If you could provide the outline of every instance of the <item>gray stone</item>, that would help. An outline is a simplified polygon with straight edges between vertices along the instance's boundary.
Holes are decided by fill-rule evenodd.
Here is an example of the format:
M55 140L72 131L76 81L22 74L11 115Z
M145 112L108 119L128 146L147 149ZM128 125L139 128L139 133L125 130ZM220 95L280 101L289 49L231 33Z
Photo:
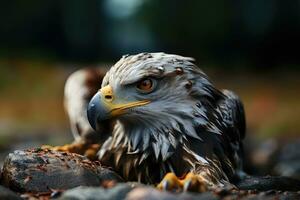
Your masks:
M293 200L300 199L300 194L299 194L295 192L277 192L279 191L271 193L266 192L262 192L254 194L249 194L245 196L240 196L237 198L232 198L232 196L228 196L231 197L227 199L234 199L251 200Z
M278 153L280 146L278 141L273 138L268 139L263 141L249 134L244 143L244 156L245 156L243 164L244 170L248 173L254 175L264 175L269 174L272 172L270 170L274 165L277 159Z
M299 149L300 143L300 139L295 141L284 145L280 151L279 154L276 165L274 166L273 170L277 175L286 176L294 178L300 179L300 153Z
M219 198L211 192L206 192L201 194L195 193L173 193L165 191L160 191L153 187L139 184L135 183L125 183L123 184L118 184L112 188L106 189L102 187L79 187L65 191L59 200L87 200L85 199L94 200L117 200L121 199L132 200L174 200L218 200Z
M44 192L48 192L54 189L61 190L72 188L79 186L100 186L104 181L111 180L116 182L123 181L117 174L110 170L102 167L99 162L92 162L80 155L76 154L38 149L31 149L33 150L17 151L11 153L6 157L3 168L2 184L10 188L15 191L22 192L31 192L35 193Z
M126 197L126 200L218 200L219 198L211 192L207 192L199 194L200 193L191 193L187 192L179 193L173 193L165 191L160 191L152 187L138 187L129 192Z
M236 185L239 189L244 190L268 191L270 190L285 191L299 191L300 189L300 181L298 180L286 177L281 177L269 176L259 177L249 176L242 180L238 183Z
M128 193L126 197L126 200L153 200L157 199L164 200L168 200L172 199L177 200L180 199L175 195L169 192L161 192L156 189L149 187L143 187L141 188L137 188Z
M85 199L92 200L116 200L123 199L125 198L127 193L136 187L141 187L140 184L132 183L125 183L123 184L117 184L117 185L113 187L108 189L101 187L85 187L83 186L72 189L65 191L59 199L60 200L87 200Z
M0 199L7 200L22 200L22 198L21 198L16 194L10 190L2 186L0 186Z

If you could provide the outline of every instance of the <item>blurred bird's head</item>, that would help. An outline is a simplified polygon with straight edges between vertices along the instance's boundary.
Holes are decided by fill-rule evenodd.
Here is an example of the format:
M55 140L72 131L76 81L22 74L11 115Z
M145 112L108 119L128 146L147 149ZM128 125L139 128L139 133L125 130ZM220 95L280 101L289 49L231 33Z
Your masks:
M122 129L130 140L131 144L133 150L146 148L151 144L162 145L166 142L175 147L180 140L172 142L171 136L177 139L186 135L200 139L193 128L198 125L207 123L207 119L205 107L202 102L210 98L214 98L216 91L203 72L192 63L193 59L176 55L172 55L163 53L141 53L141 54L130 56L123 56L107 73L103 80L101 89L95 95L90 102L88 108L88 118L92 127L97 130L98 125L104 120L111 119L115 119L122 124Z

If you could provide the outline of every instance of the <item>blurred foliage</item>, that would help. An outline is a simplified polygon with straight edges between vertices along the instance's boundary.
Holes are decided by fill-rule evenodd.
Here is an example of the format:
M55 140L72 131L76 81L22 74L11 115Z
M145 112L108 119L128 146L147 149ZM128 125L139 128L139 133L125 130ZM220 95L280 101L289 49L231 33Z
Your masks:
M23 128L40 128L48 124L50 127L61 127L66 121L62 105L63 103L63 84L68 72L57 67L54 69L53 64L46 62L11 60L8 59L4 60L0 60L0 91L1 95L0 102L0 131L5 130L10 132L8 127L19 130L19 125Z

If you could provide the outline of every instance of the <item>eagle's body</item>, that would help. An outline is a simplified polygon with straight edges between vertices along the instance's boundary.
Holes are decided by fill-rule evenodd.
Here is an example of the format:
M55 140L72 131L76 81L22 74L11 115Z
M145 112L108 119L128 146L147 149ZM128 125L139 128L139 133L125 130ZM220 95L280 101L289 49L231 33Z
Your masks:
M243 107L238 97L228 90L220 91L216 89L201 70L193 64L191 58L161 53L143 53L132 56L123 56L106 74L102 82L101 91L92 99L88 109L88 117L91 124L97 131L89 130L79 134L84 139L92 135L108 135L105 139L98 154L101 162L112 167L127 180L151 183L158 183L167 172L174 172L178 177L190 172L200 175L213 185L219 185L229 181L241 170L242 160L242 140L245 134L245 121ZM83 83L79 84L71 76L66 87L66 91L70 91L79 85L88 91L91 86ZM152 91L145 91L138 88L141 81L144 84L150 80L152 84ZM76 91L66 94L66 105L70 104ZM87 106L91 96L86 96L80 100ZM112 129L102 129L108 123L112 124ZM96 109L99 100L102 109ZM82 71L82 77L86 77L86 72ZM74 120L77 126L84 126ZM107 113L103 113L103 108L108 109ZM72 108L67 106L68 114ZM99 80L103 79L99 76Z

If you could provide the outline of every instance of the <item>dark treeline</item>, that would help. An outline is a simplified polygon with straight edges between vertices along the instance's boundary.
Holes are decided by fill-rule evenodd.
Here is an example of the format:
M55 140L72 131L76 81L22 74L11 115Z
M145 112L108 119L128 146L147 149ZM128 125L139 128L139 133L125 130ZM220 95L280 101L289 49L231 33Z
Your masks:
M123 54L145 51L163 51L196 57L200 63L255 67L296 66L300 64L299 48L300 44L300 1L270 0L265 1L257 0L233 0L229 1L221 0L204 1L194 0L187 1L177 0L77 0L45 0L41 1L31 0L14 0L10 1L1 1L0 6L0 56L29 56L52 57L61 60L67 60L88 62L105 61L118 58Z

